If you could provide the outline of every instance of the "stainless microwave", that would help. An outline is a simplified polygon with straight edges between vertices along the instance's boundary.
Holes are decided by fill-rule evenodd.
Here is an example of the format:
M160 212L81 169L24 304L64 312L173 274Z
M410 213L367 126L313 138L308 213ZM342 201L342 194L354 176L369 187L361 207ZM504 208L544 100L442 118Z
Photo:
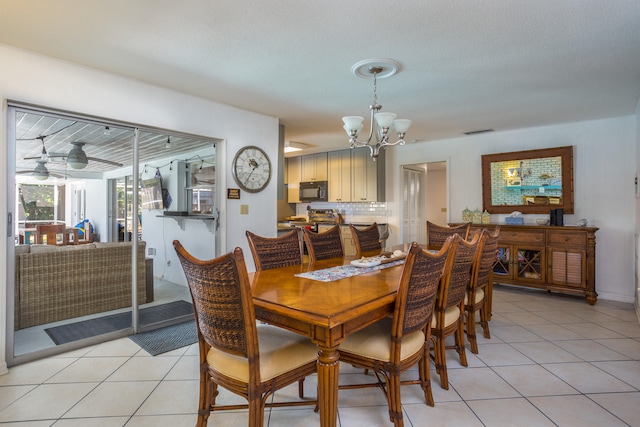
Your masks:
M324 201L328 201L328 181L312 181L310 182L300 182L299 191L299 198L301 202Z

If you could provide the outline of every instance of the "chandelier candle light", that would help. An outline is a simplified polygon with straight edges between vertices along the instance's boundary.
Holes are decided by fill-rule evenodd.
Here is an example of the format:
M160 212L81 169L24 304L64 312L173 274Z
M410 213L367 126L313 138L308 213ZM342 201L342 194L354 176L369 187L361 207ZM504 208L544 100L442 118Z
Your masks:
M413 121L406 119L396 119L396 113L380 112L382 106L377 103L377 79L393 76L399 70L399 64L394 61L386 59L360 61L352 67L352 72L357 76L362 78L373 79L374 85L374 92L373 104L369 105L371 122L368 138L362 141L357 139L359 134L363 127L364 118L360 116L343 116L344 128L348 135L351 148L360 147L369 147L374 162L378 156L381 148L405 143L404 138ZM399 139L394 142L389 142L389 133L394 129ZM372 140L375 132L375 141Z

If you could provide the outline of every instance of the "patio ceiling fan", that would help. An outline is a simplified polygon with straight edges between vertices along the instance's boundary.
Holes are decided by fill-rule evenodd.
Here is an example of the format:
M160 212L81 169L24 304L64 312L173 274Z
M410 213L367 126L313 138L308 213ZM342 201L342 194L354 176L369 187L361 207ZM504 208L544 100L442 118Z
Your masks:
M69 166L74 169L84 169L88 164L89 160L103 163L122 168L123 164L109 160L92 157L87 156L82 147L87 144L84 142L76 141L69 143L72 145L72 149L66 154L50 154L50 158L62 157Z
M38 159L36 162L36 166L33 170L17 171L16 174L30 174L30 176L38 180L47 180L51 176L59 178L65 178L67 174L61 175L56 173L50 172L46 166L47 160Z
M32 138L18 138L17 141L29 141L40 140L42 144L41 154L36 157L25 157L24 160L38 160L42 161L43 167L45 162L59 162L64 163L75 169L82 169L88 166L89 160L103 163L122 168L123 164L109 160L92 157L88 157L82 147L88 143L74 140L70 142L72 147L68 153L59 153L47 152L45 145L45 139L60 133L78 123L77 120L63 127L47 134L41 134ZM61 142L67 138L61 138ZM77 130L72 133L75 134Z

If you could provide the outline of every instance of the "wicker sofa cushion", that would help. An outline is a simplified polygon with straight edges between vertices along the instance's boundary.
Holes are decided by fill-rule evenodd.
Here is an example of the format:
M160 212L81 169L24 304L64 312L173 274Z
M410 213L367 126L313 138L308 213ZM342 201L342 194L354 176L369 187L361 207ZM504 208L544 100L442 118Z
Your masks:
M23 245L24 246L30 246L30 249L28 253L33 253L31 254L39 253L56 252L60 252L74 250L86 250L96 248L95 244L91 243L92 244L74 245L67 245L61 246L41 244Z
M94 244L96 248L102 248L115 247L120 246L131 242L124 243L122 242L95 242Z
M15 255L17 256L21 254L25 254L30 253L30 245L24 244L20 245L16 245L15 248Z

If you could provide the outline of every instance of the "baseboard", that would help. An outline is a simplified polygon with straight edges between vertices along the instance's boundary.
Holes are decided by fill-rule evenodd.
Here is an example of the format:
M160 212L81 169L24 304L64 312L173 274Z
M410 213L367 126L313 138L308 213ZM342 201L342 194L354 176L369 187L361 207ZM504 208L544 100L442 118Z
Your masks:
M620 294L604 293L598 292L598 301L601 300L613 301L618 302L634 304L636 299L635 296L631 297L627 297L619 295Z

